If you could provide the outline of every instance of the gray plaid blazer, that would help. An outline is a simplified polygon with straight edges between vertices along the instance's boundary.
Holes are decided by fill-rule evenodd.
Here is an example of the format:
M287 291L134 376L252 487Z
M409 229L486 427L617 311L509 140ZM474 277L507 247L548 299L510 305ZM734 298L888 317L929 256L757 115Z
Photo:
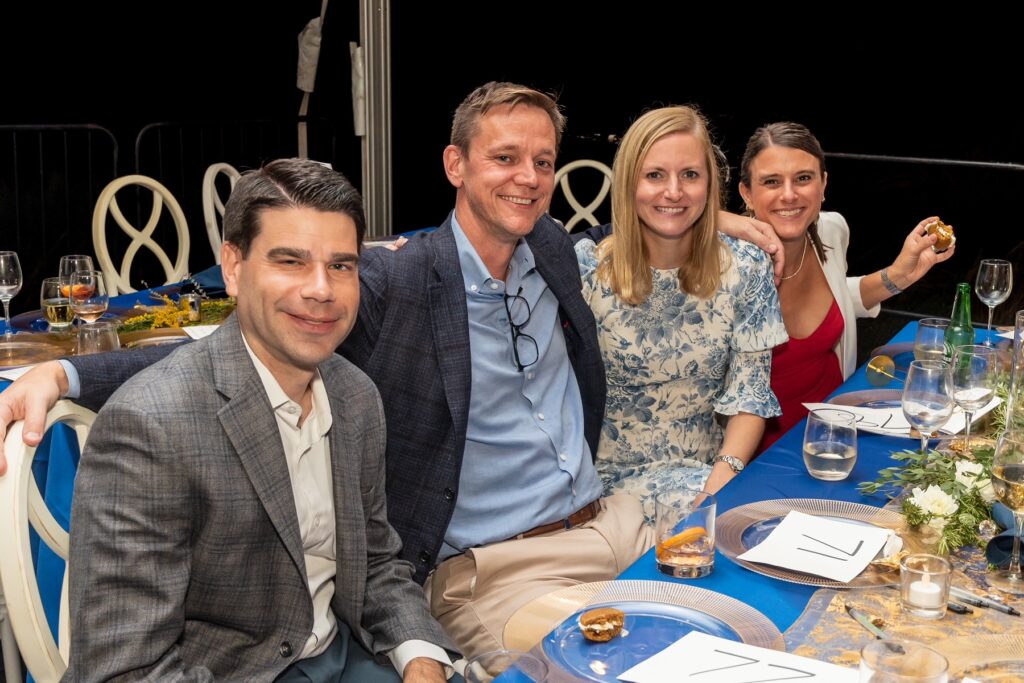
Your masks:
M244 347L234 315L212 336L185 346L129 380L100 411L82 457L73 500L70 569L72 655L66 681L173 677L177 680L272 680L298 656L312 628L312 602L308 592L297 514L279 431L262 383ZM421 639L454 649L430 614L410 564L397 559L402 542L387 521L384 491L384 420L377 391L364 374L337 355L319 367L334 412L330 438L337 530L337 573L332 609L365 647L378 655L409 639Z

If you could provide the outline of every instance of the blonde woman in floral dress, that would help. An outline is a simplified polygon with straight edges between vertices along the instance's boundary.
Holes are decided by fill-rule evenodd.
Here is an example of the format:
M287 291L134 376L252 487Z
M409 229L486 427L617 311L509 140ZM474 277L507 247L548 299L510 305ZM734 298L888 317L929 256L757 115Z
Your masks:
M717 162L704 118L691 107L665 107L643 114L626 133L614 162L612 235L598 245L586 238L576 245L585 296L596 317L608 384L606 411L597 462L607 492L624 490L642 499L647 517L653 517L653 495L658 489L686 484L699 485L714 493L739 472L753 454L763 432L765 418L779 414L779 406L770 388L771 348L787 340L768 256L754 245L720 234L716 228L721 201Z

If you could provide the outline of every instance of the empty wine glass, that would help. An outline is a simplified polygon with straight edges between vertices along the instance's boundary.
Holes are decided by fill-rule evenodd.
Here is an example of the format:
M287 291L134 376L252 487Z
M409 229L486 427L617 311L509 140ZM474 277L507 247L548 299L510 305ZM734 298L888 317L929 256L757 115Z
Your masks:
M0 251L0 301L4 306L5 338L10 338L14 334L10 324L9 305L11 299L20 291L22 284L22 273L18 256L14 251Z
M978 297L988 308L988 316L987 333L985 345L991 346L991 331L994 308L1006 301L1012 290L1012 265L1009 261L998 259L985 259L981 261L975 284L975 291Z
M925 318L919 320L913 350L915 360L945 360L945 333L950 321L946 318Z
M996 498L1012 511L1014 519L1014 533L1010 565L1007 570L998 571L986 577L990 585L1000 590L1015 594L1024 594L1024 582L1020 562L1020 536L1024 527L1024 432L1016 431L1008 431L998 438L993 458L991 479Z
M902 398L902 408L907 421L921 434L921 453L927 452L928 440L945 424L952 414L953 402L949 388L949 364L940 360L916 360L911 362L905 382Z
M74 272L70 276L69 297L72 309L77 317L87 323L92 323L99 319L108 308L109 300L105 286L102 272L94 270L83 270Z
M965 437L965 451L970 453L970 438L973 414L991 401L995 392L998 357L995 347L980 345L967 345L954 348L950 372L950 385L952 398L964 411L966 420Z

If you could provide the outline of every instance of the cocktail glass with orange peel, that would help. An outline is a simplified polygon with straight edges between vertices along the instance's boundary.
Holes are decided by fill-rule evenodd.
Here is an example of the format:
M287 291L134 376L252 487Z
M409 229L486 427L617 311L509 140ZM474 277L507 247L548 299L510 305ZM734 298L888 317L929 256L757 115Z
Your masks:
M699 578L711 573L714 562L716 501L713 495L697 490L685 488L659 492L655 499L656 521L656 538L655 551L657 567L663 573L679 578Z

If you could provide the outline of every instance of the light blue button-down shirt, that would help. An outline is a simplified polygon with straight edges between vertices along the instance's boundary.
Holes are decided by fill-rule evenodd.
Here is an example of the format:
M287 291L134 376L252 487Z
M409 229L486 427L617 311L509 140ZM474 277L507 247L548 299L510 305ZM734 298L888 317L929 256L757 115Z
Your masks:
M558 314L558 301L535 266L533 254L524 240L518 241L505 282L492 278L454 216L452 225L464 280L468 311L472 380L466 441L456 507L446 533L441 559L467 548L509 538L537 526L564 518L600 496L602 489L586 440L580 390L568 356ZM530 305L530 319L519 329L536 340L538 361L519 372L514 361L511 330L505 305L505 294L523 296Z

